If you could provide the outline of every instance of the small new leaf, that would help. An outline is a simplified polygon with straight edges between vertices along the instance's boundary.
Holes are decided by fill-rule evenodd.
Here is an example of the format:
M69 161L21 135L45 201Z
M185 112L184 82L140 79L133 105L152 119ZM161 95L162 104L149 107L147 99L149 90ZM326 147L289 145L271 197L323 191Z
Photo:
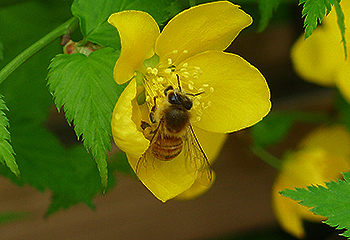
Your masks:
M15 154L11 144L10 143L10 134L8 130L9 124L9 122L6 116L4 111L8 110L2 98L2 96L0 96L0 162L5 165L6 165L18 178L20 173L14 156Z
M116 84L113 78L113 67L119 54L111 48L105 48L91 53L88 57L82 54L62 54L55 57L49 67L48 82L49 87L54 96L56 105L59 110L63 105L68 122L73 122L77 136L82 136L85 148L91 152L97 164L101 177L102 184L105 188L107 184L107 155L106 151L110 150L111 128L110 124L112 116L112 112L118 98L124 87Z
M318 24L322 21L323 17L327 15L331 10L332 5L333 5L336 0L300 0L298 4L304 4L302 12L302 17L305 17L304 23L305 31L305 39L309 37L316 28Z
M333 181L325 183L326 187L322 186L309 186L306 188L296 188L295 190L287 189L280 192L283 196L289 197L294 200L299 201L300 204L312 208L309 210L317 215L321 215L328 218L325 222L327 224L338 229L346 229L342 235L346 237L350 237L350 173L348 172L343 174L345 180L339 180L336 182Z

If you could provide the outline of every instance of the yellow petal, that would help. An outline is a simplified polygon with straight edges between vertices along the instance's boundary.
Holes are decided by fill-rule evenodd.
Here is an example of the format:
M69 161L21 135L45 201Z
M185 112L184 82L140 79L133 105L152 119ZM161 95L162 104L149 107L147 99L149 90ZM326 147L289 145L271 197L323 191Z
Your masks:
M350 134L348 130L342 125L331 125L333 126L323 127L319 128L309 134L300 142L299 147L302 148L313 148L318 147L324 149L328 152L339 155L342 155L346 157L350 156Z
M228 134L216 133L208 132L203 130L199 128L194 127L194 130L198 138L200 143L204 150L211 164L215 161L221 150L223 145L228 137ZM207 191L211 187L215 180L215 174L213 171L213 180L210 186L205 186L201 184L196 181L190 188L176 197L176 200L187 200L192 199L199 196Z
M194 131L198 139L208 158L211 164L212 163L213 163L218 156L228 136L228 134L220 133L209 132L197 127L193 126Z
M257 69L242 58L237 55L215 51L209 51L197 55L185 61L188 65L188 68L192 67L199 67L203 73L197 79L193 80L195 87L200 87L204 85L208 85L207 91L202 96L201 101L206 103L210 102L210 106L202 110L202 114L197 112L195 106L193 109L194 120L198 114L201 120L193 123L193 125L211 132L219 132L223 133L232 132L250 126L261 120L269 111L271 106L269 89L263 76ZM187 86L183 86L185 90Z
M145 139L143 135L139 129L137 123L141 123L141 113L135 99L136 95L136 81L137 80L133 79L124 90L118 100L113 112L111 124L113 137L116 144L121 150L127 153L130 157L139 158L142 154L148 147L149 141Z
M179 156L169 161L161 161L154 158L152 159L148 159L148 162L140 164L138 168L137 175L144 185L160 200L164 202L168 200L173 198L191 187L195 180L192 174L188 172L185 161L184 153L182 152ZM130 164L133 168L136 172L136 166L138 162L139 158L135 158L128 155L128 159Z
M215 172L211 172L213 173L213 179L210 185L209 186L205 186L201 184L196 181L190 188L177 196L176 196L175 200L190 200L200 196L210 189L213 184L215 180Z
M315 30L310 37L304 40L304 36L301 36L294 45L291 51L292 62L297 73L306 80L323 86L333 86L334 84L335 72L339 64L345 60L343 47L341 43L341 36L337 24L335 13L334 9L322 22L322 25Z
M201 194L211 187L209 186L204 186L195 182L196 180L193 174L189 172L188 166L186 164L184 156L184 151L179 156L169 161L160 161L156 159L150 159L145 163L141 163L138 168L137 175L146 187L159 199L164 202L177 196L190 188L194 188L185 194L186 199L192 198ZM204 144L200 144L211 159L215 159L220 151L223 144L227 137L228 136L224 134L210 133L199 129L195 129L199 141ZM128 155L128 159L130 164L135 171L139 160L139 158L132 157Z
M193 7L180 13L171 20L165 27L158 39L156 45L156 52L160 57L160 59L166 59L171 58L175 64L189 57L206 50L225 50L239 33L243 29L252 23L252 18L237 6L227 1L219 1L217 2L207 3ZM183 51L188 51L187 53L183 53Z
M154 19L147 13L139 11L130 10L112 14L107 21L118 29L121 42L121 52L114 69L114 77L117 83L120 84L124 83L131 79L136 69L137 70L141 71L143 66L142 64L144 60L151 57L154 53L154 46L156 39L159 35L160 31L158 26Z
M282 197L278 192L286 188L279 180L275 180L275 182L272 191L272 202L274 213L282 229L299 239L304 238L305 232L303 226L302 218L299 216L298 211L299 206L296 204L299 204L288 198Z

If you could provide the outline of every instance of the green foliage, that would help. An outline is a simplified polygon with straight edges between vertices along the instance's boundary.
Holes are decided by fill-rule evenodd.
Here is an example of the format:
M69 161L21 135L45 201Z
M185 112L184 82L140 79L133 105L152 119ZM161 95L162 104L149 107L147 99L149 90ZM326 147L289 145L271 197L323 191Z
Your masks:
M71 148L63 147L56 137L46 127L50 108L54 106L52 97L47 88L46 83L47 66L53 56L62 50L58 39L53 43L31 58L0 85L0 90L9 109L7 116L11 124L11 142L16 155L16 160L21 173L19 180L6 166L0 164L0 174L9 178L18 185L30 185L41 191L51 191L53 196L47 214L51 214L59 209L68 207L81 202L93 207L93 197L103 191L97 165L81 144ZM31 1L4 9L0 9L0 24L2 28L2 33L7 37L2 39L5 51L5 59L0 64L0 69L24 49L44 35L72 16L69 11L70 2L57 0L48 2ZM108 187L112 187L115 182L113 166L109 166L110 175L109 176ZM116 60L116 55L106 53L108 57L113 56Z
M292 199L297 201L304 206L311 207L310 211L318 215L324 216L328 218L325 223L333 227L337 227L337 229L347 229L342 235L346 237L350 237L350 173L344 173L344 180L339 180L336 182L332 181L330 182L326 182L326 187L322 186L309 186L306 188L296 188L295 190L287 189L282 191L281 194Z
M304 4L302 12L302 17L305 17L304 23L305 31L305 39L309 37L316 28L318 24L322 21L323 17L331 11L332 6L336 0L300 0L298 4Z
M110 46L116 49L120 49L120 42L118 34L115 28L107 22L108 17L119 9L123 1L108 0L104 1L94 0L90 1L82 0L75 0L72 5L71 10L73 15L79 18L80 22L80 29L84 37L83 42L89 41L97 44L103 46Z
M282 0L261 0L259 1L258 1L260 13L261 13L261 18L259 24L258 31L262 31L266 28L268 24L270 19L272 18L273 12L277 10L278 6L281 1Z
M17 153L17 162L21 169L21 177L18 181L19 185L28 184L34 186L42 192L49 188L52 192L52 201L47 211L47 215L51 214L61 208L66 208L72 205L82 202L90 207L94 206L92 200L95 195L102 192L102 188L99 175L94 161L81 145L67 149L63 147L53 134L38 124L22 124L21 127L14 128L13 133L13 145ZM112 186L115 181L114 176L110 174L108 183ZM4 169L0 170L3 174L7 175Z
M49 67L48 82L49 87L54 96L56 105L59 110L63 105L68 122L73 122L77 136L82 136L84 145L87 149L91 151L97 163L101 176L102 183L105 188L107 181L107 168L106 159L107 157L106 150L110 150L111 129L110 124L112 117L112 111L116 102L124 87L116 84L113 78L113 67L119 54L111 48L105 48L91 53L88 57L83 54L62 54L55 57Z
M10 132L8 131L9 123L4 111L8 110L2 98L0 98L0 162L4 164L9 167L12 172L18 177L19 177L19 171L18 166L15 160L14 154L15 154L13 149L10 143Z
M300 0L298 4L304 4L302 12L302 17L305 17L304 23L305 31L305 39L309 37L316 28L318 24L322 21L323 17L327 15L331 10L334 4L337 16L337 21L341 34L342 41L344 49L345 57L347 56L345 33L345 28L344 15L341 8L340 3L339 5L340 0Z
M251 127L251 135L255 143L260 146L265 146L274 144L278 142L286 136L291 128L295 120L295 115L288 112L282 113L277 113L273 112L268 115L260 122Z

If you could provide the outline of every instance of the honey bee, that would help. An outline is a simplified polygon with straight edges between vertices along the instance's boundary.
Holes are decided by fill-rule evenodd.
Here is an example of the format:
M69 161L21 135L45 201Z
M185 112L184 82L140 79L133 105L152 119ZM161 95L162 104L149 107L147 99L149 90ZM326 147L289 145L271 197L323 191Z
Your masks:
M192 94L184 92L181 88L179 78L178 81L178 88L173 88L170 84L164 91L164 99L161 103L157 105L157 97L154 98L154 105L151 110L150 115L150 122L157 127L152 131L151 125L146 122L142 121L141 125L141 129L150 131L149 136L150 143L148 148L139 159L136 166L136 173L142 167L146 168L152 166L157 168L157 163L164 163L168 161L176 161L176 159L183 151L184 155L186 168L190 173L194 173L196 177L196 181L205 186L210 185L213 175L211 170L209 161L198 140L191 124L191 109L193 105L193 98L203 93Z

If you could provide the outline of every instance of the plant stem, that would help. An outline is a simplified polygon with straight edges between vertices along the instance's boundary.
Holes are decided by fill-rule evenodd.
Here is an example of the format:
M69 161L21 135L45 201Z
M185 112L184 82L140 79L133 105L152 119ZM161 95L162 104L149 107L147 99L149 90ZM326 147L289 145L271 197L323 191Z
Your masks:
M262 147L256 144L251 147L252 152L262 160L268 164L276 169L281 169L282 165L282 161L271 154Z
M31 57L35 54L54 40L59 37L67 33L69 29L73 29L77 27L78 25L78 19L75 17L73 17L67 21L46 35L33 44L25 50L18 55L2 69L0 71L0 84L13 72L21 65Z

